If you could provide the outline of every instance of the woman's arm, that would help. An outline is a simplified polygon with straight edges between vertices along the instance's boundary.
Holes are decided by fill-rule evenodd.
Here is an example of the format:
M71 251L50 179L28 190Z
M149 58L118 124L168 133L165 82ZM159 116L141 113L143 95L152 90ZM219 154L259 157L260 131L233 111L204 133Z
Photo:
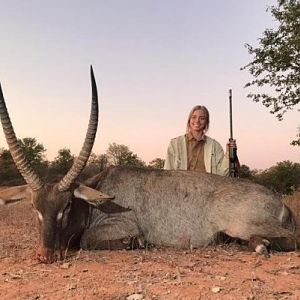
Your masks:
M174 163L175 159L175 155L174 146L171 140L170 142L167 151L166 157L165 160L164 169L169 170L175 169Z

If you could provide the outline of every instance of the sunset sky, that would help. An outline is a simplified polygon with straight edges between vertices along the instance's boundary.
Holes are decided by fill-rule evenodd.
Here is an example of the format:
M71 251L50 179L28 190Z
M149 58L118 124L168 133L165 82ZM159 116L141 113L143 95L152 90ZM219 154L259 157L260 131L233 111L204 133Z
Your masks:
M147 163L157 157L164 158L169 140L185 132L187 115L192 107L198 104L205 105L211 113L211 124L208 135L218 140L224 148L229 137L228 88L233 89L234 136L237 140L239 160L251 168L264 169L284 160L300 162L300 149L289 145L290 141L296 136L296 129L300 124L299 111L288 112L281 123L265 107L246 98L247 92L254 91L243 88L246 82L253 78L246 72L239 69L251 60L244 43L256 45L264 30L277 26L266 8L276 2L269 0L209 0L98 0L80 1L76 0L26 1L2 1L0 13L0 80L5 98L16 133L19 138L34 137L46 147L48 160L52 160L60 148L67 147L77 156L83 142L88 122L91 96L89 66L93 65L98 87L100 106L100 119L98 133L93 152L97 154L104 153L110 143L125 144ZM0 134L0 148L8 148L1 129Z

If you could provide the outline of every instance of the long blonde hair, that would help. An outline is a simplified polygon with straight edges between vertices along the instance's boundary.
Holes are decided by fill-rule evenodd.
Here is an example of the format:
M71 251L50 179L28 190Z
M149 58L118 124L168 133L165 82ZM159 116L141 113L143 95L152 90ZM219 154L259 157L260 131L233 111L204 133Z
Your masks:
M190 125L189 127L190 120L192 116L193 113L198 110L202 110L205 113L206 117L206 121L205 132L207 132L209 127L210 120L209 116L209 112L207 108L205 106L201 105L195 105L197 106L193 107L189 114L187 122L186 132L187 134L190 130Z

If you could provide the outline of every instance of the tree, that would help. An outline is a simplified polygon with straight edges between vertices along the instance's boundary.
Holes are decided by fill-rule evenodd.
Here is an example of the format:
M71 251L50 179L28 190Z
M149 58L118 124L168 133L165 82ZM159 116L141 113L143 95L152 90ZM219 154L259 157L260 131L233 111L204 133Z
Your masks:
M284 161L276 164L276 165L269 168L255 175L255 181L267 187L272 190L281 194L290 194L295 190L300 187L300 163L295 163L288 161Z
M36 138L27 138L19 139L18 142L24 154L26 159L30 165L39 176L44 176L47 170L48 164L45 158L44 153L46 150L42 144L38 143ZM8 181L12 183L21 184L20 181L22 177L19 173L12 158L9 150L2 149L0 152L0 177L3 184Z
M296 145L300 146L300 126L298 126L298 132L296 136L296 139L291 142L291 145L296 146Z
M248 44L245 45L250 55L254 55L254 60L241 69L246 69L256 78L252 81L247 83L245 87L257 86L262 92L260 93L249 93L248 97L257 102L261 101L264 106L270 109L271 114L276 114L277 120L282 120L285 113L298 105L300 101L300 6L300 0L277 0L279 5L270 7L272 16L277 20L279 24L277 29L266 29L263 33L263 37L259 39L259 47L254 47ZM298 128L298 133L296 139L290 144L300 146L300 128Z
M13 160L9 150L4 149L0 149L0 181L1 185L8 185L13 184L15 185L24 184L24 182L23 178L19 172L18 171Z
M42 144L37 142L35 138L26 137L28 138L18 139L18 142L27 161L34 170L39 176L44 176L47 170L48 162L46 161L44 153L47 151ZM19 184L23 184L24 182L21 175L19 173L12 158L9 150L2 150L0 154L0 177L2 184L7 183Z
M97 157L97 162L99 166L100 171L101 171L108 167L109 165L109 160L107 155L106 154L102 154Z
M37 142L36 138L32 138L28 137L27 138L19 139L18 140L20 146L29 164L33 167L41 165L45 163L46 162L45 158L45 154L46 150L42 144Z
M82 172L79 177L79 178L81 181L85 181L86 179L91 177L97 174L102 171L109 166L108 162L108 158L106 154L102 154L98 156L96 154L92 153L91 154L87 163L87 164Z
M58 151L58 155L56 156L54 160L51 164L51 167L58 173L62 175L66 174L68 172L72 165L74 160L74 156L71 154L71 150L67 148L63 148Z
M165 161L164 159L158 158L153 159L155 160L150 161L148 166L152 168L163 169Z
M14 164L14 162L11 155L9 150L4 149L0 149L0 169L3 169L13 164Z
M98 170L98 172L102 171L103 170L109 166L108 158L106 154L102 154L98 156L96 154L92 153L91 154L88 160L87 165L87 166L91 166L93 168Z
M145 163L135 154L128 148L128 146L123 145L119 145L115 143L111 143L113 144L110 144L106 152L110 164L111 164L115 166L119 165L136 166L145 166Z
M28 162L37 174L41 177L45 176L46 173L48 169L48 162L45 158L45 154L46 150L43 145L43 144L37 142L36 138L34 138L26 137L28 138L18 139L18 141L26 158Z
M240 167L240 176L241 178L245 178L252 179L253 177L253 173L250 169L249 166L242 164Z

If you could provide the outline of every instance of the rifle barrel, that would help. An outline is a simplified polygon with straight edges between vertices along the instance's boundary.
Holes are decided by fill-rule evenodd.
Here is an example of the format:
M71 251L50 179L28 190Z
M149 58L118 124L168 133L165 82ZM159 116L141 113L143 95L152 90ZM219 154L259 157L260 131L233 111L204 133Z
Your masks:
M229 109L230 125L230 139L233 139L233 133L232 118L232 91L233 90L229 89Z

